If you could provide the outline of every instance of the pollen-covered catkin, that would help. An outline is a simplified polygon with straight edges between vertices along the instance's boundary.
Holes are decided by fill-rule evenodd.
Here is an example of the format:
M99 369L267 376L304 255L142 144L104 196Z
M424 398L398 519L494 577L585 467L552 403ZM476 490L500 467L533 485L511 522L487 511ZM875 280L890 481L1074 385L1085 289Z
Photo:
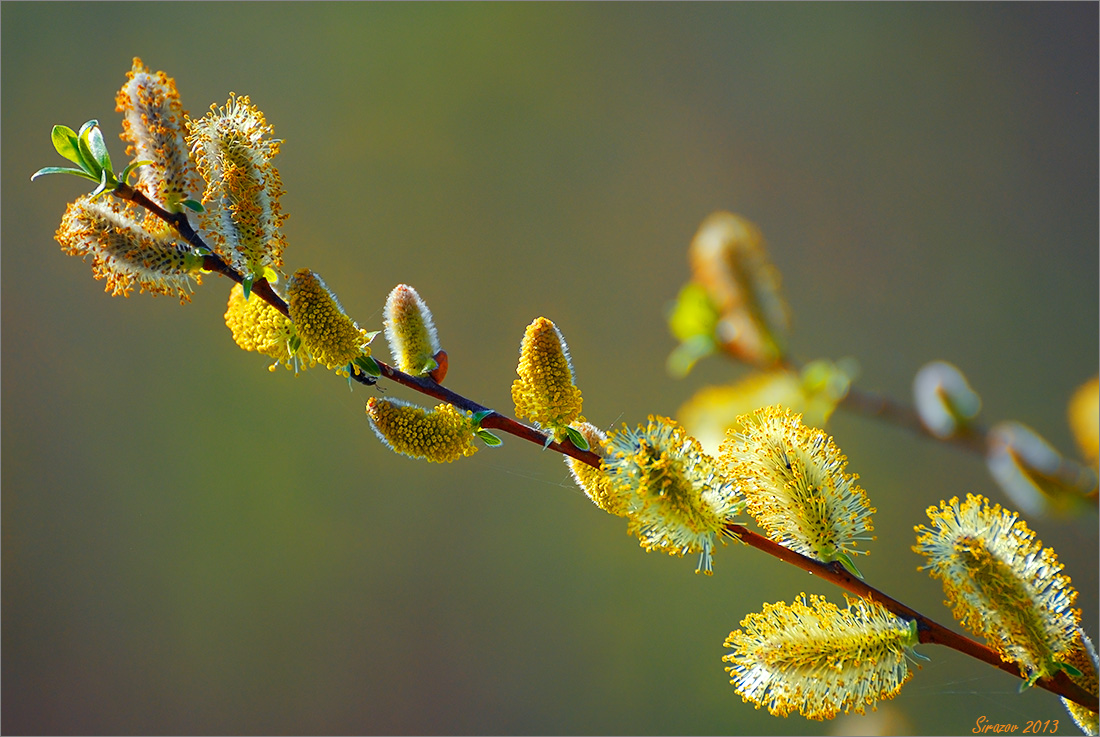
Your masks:
M528 326L521 344L520 360L517 369L518 378L513 383L511 392L517 416L529 419L550 430L560 439L559 432L572 422L580 418L582 403L581 391L574 385L574 377L567 346L560 332L551 320L540 316Z
M1077 594L1052 548L1045 548L1019 516L975 494L960 503L957 497L927 509L932 527L916 526L919 536L913 550L927 557L930 576L940 579L955 618L973 633L981 635L1004 659L1018 664L1029 681L1053 675L1077 643L1080 613L1072 608Z
M162 71L151 73L136 56L126 82L116 96L116 111L124 113L122 140L128 143L126 154L135 160L152 162L137 168L138 185L143 192L170 212L180 212L180 201L199 198L203 191L202 181L190 157L186 136L187 113L182 106L175 82ZM146 216L146 225L152 228L156 216L149 212Z
M133 212L112 199L94 199L90 196L82 196L68 206L55 236L65 253L91 259L94 278L106 280L105 290L114 295L128 296L135 286L142 292L158 295L177 295L181 303L190 301L191 282L200 283L203 258L197 251L164 233L153 233L146 229Z
M399 400L373 397L367 401L366 410L372 427L382 442L398 453L439 463L450 462L476 452L478 447L473 444L476 434L472 420L468 414L448 404L440 404L431 410Z
M343 370L359 356L370 355L370 336L348 316L319 276L307 269L300 269L289 279L288 292L288 304L290 317L304 346L317 362L331 369Z
M719 464L726 474L739 485L748 503L747 510L777 543L825 563L848 555L867 552L855 548L860 541L871 540L871 515L875 512L862 488L855 483L859 476L845 473L847 459L823 431L805 426L799 416L780 406L770 406L739 417L740 432L731 432L721 446Z

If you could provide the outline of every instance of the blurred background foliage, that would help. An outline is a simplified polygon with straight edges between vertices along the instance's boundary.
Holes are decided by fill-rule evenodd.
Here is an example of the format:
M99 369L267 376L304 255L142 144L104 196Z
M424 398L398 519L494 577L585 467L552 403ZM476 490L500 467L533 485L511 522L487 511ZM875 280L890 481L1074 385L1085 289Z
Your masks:
M560 458L516 440L443 468L395 456L377 442L362 411L370 392L317 369L297 378L237 349L222 321L230 283L210 277L185 309L170 299L109 299L78 260L63 257L52 237L66 203L84 190L75 178L27 179L38 167L60 164L49 143L50 126L99 119L118 159L123 156L113 99L135 55L174 77L193 116L235 93L249 94L282 137L288 269L316 269L364 328L379 329L384 298L397 282L413 283L432 309L451 364L448 386L507 412L522 328L539 314L553 319L569 341L587 418L603 427L673 412L702 385L733 380L745 370L712 357L682 382L668 379L666 308L688 276L686 248L701 220L716 208L742 213L763 229L793 310L792 349L798 359L858 357L862 386L907 399L915 370L937 357L960 366L984 400L984 420L1019 419L1072 453L1065 406L1074 389L1098 370L1097 4L865 4L5 4L2 11L3 732L58 733L826 733L837 730L960 733L987 721L1069 720L1056 698L941 648L872 725L775 719L740 702L721 669L722 641L746 613L806 591L842 601L841 593L750 549L717 550L714 578L693 575L694 561L643 554L620 521L598 511L570 483ZM939 585L918 571L912 528L939 499L974 491L1005 503L979 459L840 412L828 427L875 504L878 541L860 566L869 581L936 619L950 620ZM1087 632L1097 639L1096 517L1081 521L1029 520L1074 578Z

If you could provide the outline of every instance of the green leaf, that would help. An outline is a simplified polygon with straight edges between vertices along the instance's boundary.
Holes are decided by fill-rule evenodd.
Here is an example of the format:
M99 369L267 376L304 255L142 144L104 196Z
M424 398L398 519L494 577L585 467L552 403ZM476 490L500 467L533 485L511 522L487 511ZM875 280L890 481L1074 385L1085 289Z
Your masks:
M56 151L62 156L72 162L80 165L81 161L77 141L77 134L69 127L62 125L55 125L52 130L51 135L51 140Z
M566 427L565 431L569 439L575 447L583 451L588 451L590 448L587 439L576 429L572 427Z
M242 279L242 287L244 296L247 301L251 293L252 288L254 280L250 277Z
M487 430L479 429L476 434L488 447L496 447L502 445L502 441L498 436Z
M70 174L94 181L100 181L83 170L67 167L45 167L35 172L31 177L31 182L42 176L53 174Z
M1054 665L1061 670L1065 671L1066 674L1074 678L1078 678L1082 676L1082 672L1070 663L1055 660Z
M99 184L95 190L90 194L93 200L108 191L109 184L108 181L109 171L105 169L100 171Z
M480 423L489 415L493 414L493 410L481 410L472 414L472 421L476 426L480 426Z
M861 580L864 578L855 565L851 558L847 553L842 552L838 554L836 558L847 571Z
M191 199L181 200L180 204L185 207L195 212L199 213L204 212L204 208L201 202Z
M383 331L377 330L375 331L369 331L366 333L367 337L367 341L368 343L372 342L375 337Z
M433 370L438 367L438 362L433 358L429 358L424 365L419 371L419 375L423 375L427 374Z
M112 171L111 159L101 131L98 127L93 127L86 132L88 140L89 148L99 166L108 171Z
M382 372L377 362L371 356L367 356L360 356L354 360L354 363L366 373L370 376L378 377L382 375Z
M289 341L288 346L290 355L295 355L301 347L301 338L295 334Z
M555 440L554 433L548 433L545 441L543 445L544 452Z
M82 128L81 134L77 140L78 152L81 158L79 165L89 173L94 175L99 179L104 169L99 164L90 146L85 128Z
M131 174L138 168L142 166L154 163L152 160L141 160L139 161L133 161L125 168L120 177L120 181L127 184Z

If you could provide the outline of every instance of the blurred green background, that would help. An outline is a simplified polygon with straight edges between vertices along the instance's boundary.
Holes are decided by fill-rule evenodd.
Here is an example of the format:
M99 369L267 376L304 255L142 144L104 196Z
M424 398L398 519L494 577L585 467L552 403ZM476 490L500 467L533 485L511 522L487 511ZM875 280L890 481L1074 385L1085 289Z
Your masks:
M63 256L52 237L67 202L86 190L76 178L28 179L38 167L63 164L50 147L50 126L98 118L118 160L123 157L113 99L135 55L176 78L186 109L198 116L233 92L251 95L281 138L289 271L306 265L321 274L364 328L379 329L385 295L399 281L415 285L434 312L456 391L506 411L522 328L540 314L554 319L569 341L588 419L605 427L674 412L698 387L739 377L744 370L712 358L683 382L667 378L665 308L688 276L686 248L700 221L715 208L740 212L763 228L794 312L793 346L798 358L856 356L863 386L906 399L914 371L933 358L955 362L984 397L984 420L1021 419L1066 452L1074 450L1064 414L1072 390L1098 370L1097 4L1068 4L84 4L4 2L2 9L3 732L8 733L826 733L838 730L968 734L979 715L997 723L1059 718L1061 734L1075 732L1056 698L941 648L873 723L776 719L737 698L722 669L723 640L747 613L806 591L842 601L840 592L750 549L719 549L713 579L692 574L696 561L643 553L620 520L601 513L570 483L559 457L517 440L443 468L396 456L379 445L362 412L370 392L318 369L296 377L236 348L222 320L230 283L211 276L185 308L170 299L109 299L81 261ZM939 585L918 571L912 528L939 499L975 491L1006 502L977 459L854 416L837 415L829 427L877 509L877 544L860 565L868 580L936 619L950 621ZM1097 523L1030 520L1079 587L1087 632L1097 639ZM387 396L418 398L391 384Z

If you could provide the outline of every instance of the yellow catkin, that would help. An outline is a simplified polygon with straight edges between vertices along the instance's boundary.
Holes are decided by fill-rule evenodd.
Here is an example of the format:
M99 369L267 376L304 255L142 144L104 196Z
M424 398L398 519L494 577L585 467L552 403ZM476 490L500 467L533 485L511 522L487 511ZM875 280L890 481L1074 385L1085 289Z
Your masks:
M231 96L224 107L213 106L206 117L188 122L189 133L188 140L199 170L207 184L202 201L204 212L198 215L199 229L217 253L244 276L259 279L268 267L276 269L283 264L282 256L286 243L281 226L286 217L281 211L280 198L284 192L278 170L270 162L278 152L281 141L271 138L272 130L261 111L253 105L247 96Z
M1071 399L1068 409L1069 423L1083 458L1095 469L1100 461L1100 378L1095 377L1078 387Z
M1029 681L1052 675L1077 641L1080 612L1072 608L1077 594L1052 548L1045 548L1019 516L977 495L969 495L963 504L956 498L927 509L932 527L917 526L918 538L913 550L927 557L930 576L940 579L955 618L973 633L981 635L1006 660L1017 663Z
M317 362L331 369L345 369L353 360L362 355L370 355L370 338L344 311L332 293L318 275L307 269L300 269L289 279L288 292L288 302L290 317L304 346Z
M381 440L395 452L437 463L451 462L459 458L472 455L478 448L472 443L476 435L472 420L469 415L448 404L440 404L431 410L398 400L372 397L367 403L366 411L373 429Z
M739 432L730 432L721 446L718 464L740 487L748 503L748 510L773 540L804 555L826 562L848 555L868 552L856 549L858 542L873 539L871 517L876 510L870 506L865 491L855 483L859 476L844 473L846 458L823 431L805 426L799 415L779 406L768 406L738 418Z
M1070 677L1072 681L1094 696L1098 694L1098 663L1097 654L1092 642L1083 630L1079 630L1077 642L1064 657L1062 661L1076 668L1082 675ZM1097 713L1063 697L1062 702L1082 732L1087 735L1097 735L1100 730L1100 720Z
M658 550L679 556L691 553L699 553L698 573L712 574L712 551L726 524L740 514L744 506L737 488L719 472L713 459L705 454L697 441L689 436L678 424L668 418L650 416L646 425L633 429L625 426L611 433L605 445L606 455L600 467L608 480L607 488L616 508L621 504L628 510L628 532L638 536L641 544L647 551Z
M122 140L128 143L126 154L135 160L153 162L137 168L138 185L143 192L171 212L179 212L181 200L200 198L203 190L203 183L191 160L186 139L186 113L181 104L175 81L162 71L151 73L136 56L126 82L116 96L116 111L124 113Z
M518 379L514 381L511 392L517 416L529 419L554 432L559 439L561 430L580 417L582 402L581 392L576 388L567 347L561 334L553 322L544 317L539 317L528 326L521 344L520 360L517 369Z
M296 335L294 324L280 312L254 293L246 299L241 285L237 284L232 289L224 318L236 344L244 350L257 352L275 359L276 363L269 368L273 371L281 363L288 369L305 368L313 364L303 347L292 353L293 342Z
M602 468L597 468L569 456L563 457L575 481L593 503L602 510L617 516L626 516L629 506L628 499L614 493L607 475ZM587 422L574 422L572 426L588 441L589 449L602 458L606 455L604 445L608 436L598 428Z
M105 290L114 295L128 296L135 286L142 292L158 295L178 296L181 303L190 301L191 282L200 283L203 257L189 246L164 235L152 233L144 228L137 215L114 200L103 198L94 200L89 196L84 196L69 205L55 236L65 253L83 258L91 257L93 276L106 281Z
M765 705L774 716L785 716L795 711L810 719L825 720L846 712L864 713L865 708L895 696L911 676L905 654L915 646L917 638L907 621L894 615L872 600L846 597L847 606L844 610L818 596L803 594L792 603L765 604L762 612L749 614L741 623L742 629L732 632L724 645L734 650L722 658L737 693L760 708Z

